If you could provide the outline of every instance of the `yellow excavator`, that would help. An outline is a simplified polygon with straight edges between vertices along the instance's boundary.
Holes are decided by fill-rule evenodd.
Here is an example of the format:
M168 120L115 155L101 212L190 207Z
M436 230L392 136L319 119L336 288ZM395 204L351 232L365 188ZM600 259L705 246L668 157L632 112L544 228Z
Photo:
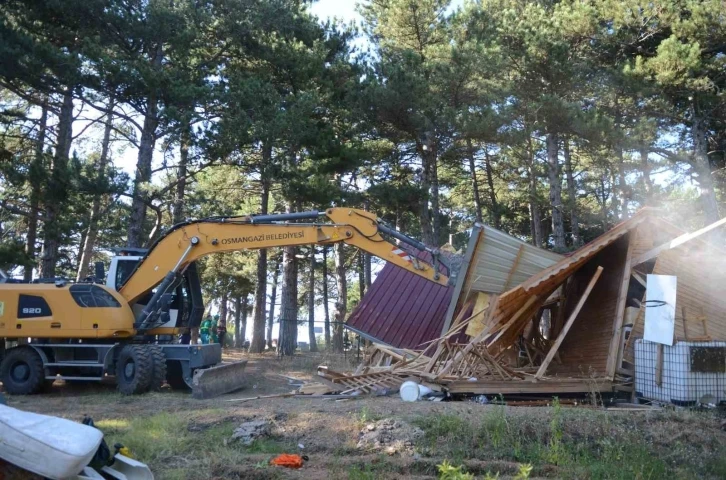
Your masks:
M282 214L207 218L174 225L150 249L122 249L112 260L106 276L104 264L97 264L94 276L80 283L51 279L32 284L4 282L0 284L0 339L9 345L0 364L0 378L7 394L30 394L38 392L58 378L70 381L100 381L114 375L120 393L136 394L160 388L165 381L173 388L191 388L195 398L208 398L235 390L244 385L244 361L222 365L221 346L180 344L177 340L180 333L199 326L204 310L195 261L205 255L244 250L315 244L328 245L342 242L359 248L437 283L446 285L449 279L438 270L441 260L438 252L386 225L373 213L349 208L331 208L323 212L312 211ZM430 253L433 259L430 265L385 239L383 234ZM321 216L327 217L327 221L319 222Z

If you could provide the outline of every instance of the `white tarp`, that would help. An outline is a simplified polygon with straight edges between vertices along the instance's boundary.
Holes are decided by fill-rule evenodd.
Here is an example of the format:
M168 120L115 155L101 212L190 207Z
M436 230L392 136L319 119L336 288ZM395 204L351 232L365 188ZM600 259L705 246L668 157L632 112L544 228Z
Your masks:
M648 274L647 279L646 306L645 313L644 340L672 346L674 337L675 325L677 276Z

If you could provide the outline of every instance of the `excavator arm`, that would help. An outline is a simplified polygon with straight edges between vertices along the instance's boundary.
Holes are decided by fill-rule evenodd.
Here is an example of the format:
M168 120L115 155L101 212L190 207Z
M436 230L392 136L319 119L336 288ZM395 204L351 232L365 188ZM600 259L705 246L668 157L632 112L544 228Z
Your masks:
M356 209L342 208L330 208L322 214L316 211L285 214L238 217L216 217L177 225L156 242L119 291L132 305L158 285L150 301L136 319L136 329L147 330L159 322L158 317L170 297L167 292L190 263L206 255L244 250L304 245L326 245L344 242L442 285L448 285L448 278L439 271L439 252L388 227L372 213ZM420 260L383 238L383 233L431 254L433 259L432 265ZM324 214L329 221L317 223L286 223L291 220L316 220Z

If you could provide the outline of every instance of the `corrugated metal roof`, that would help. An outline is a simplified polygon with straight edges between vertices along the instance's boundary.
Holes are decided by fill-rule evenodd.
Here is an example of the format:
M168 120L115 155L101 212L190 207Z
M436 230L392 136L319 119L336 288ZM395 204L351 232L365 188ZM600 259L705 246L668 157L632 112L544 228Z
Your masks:
M439 337L442 327L446 310L450 302L454 288L440 285L387 262L348 320L347 325L371 338L397 348L422 348L426 342ZM419 254L418 257L429 262L432 258L427 254ZM446 268L442 266L442 273L448 274Z
M534 275L564 258L562 255L535 247L491 227L485 225L480 227L479 237L466 280L465 291L471 290L498 294L522 283Z
M466 300L462 295L467 296L471 291L499 294L522 283L539 272L563 259L562 255L536 247L489 226L475 223L464 260L464 265L457 279L455 290L453 295L454 299L448 307L441 334L443 334L449 329L457 307L461 307Z

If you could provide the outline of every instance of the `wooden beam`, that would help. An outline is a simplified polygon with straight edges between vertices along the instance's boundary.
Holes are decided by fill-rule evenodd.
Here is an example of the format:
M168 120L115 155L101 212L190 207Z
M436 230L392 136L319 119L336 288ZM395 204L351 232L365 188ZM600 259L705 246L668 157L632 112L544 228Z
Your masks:
M446 312L441 332L442 336L448 332L451 326L456 308L458 304L465 284L471 272L470 272L473 256L478 244L484 238L484 227L479 224L475 224L467 246L466 252L464 256L451 299ZM453 272L448 272L450 277Z
M687 342L689 340L688 331L688 327L686 311L686 307L682 305L682 318L683 322L684 338Z
M726 217L722 218L722 219L694 232L684 234L666 243L652 249L642 254L634 259L633 265L638 265L654 258L664 251L677 247L708 232L725 224L726 224Z
M664 345L659 343L657 345L656 369L655 374L655 382L658 387L662 386L663 367Z
M464 393L496 395L539 393L584 393L594 391L607 392L612 390L614 383L605 379L547 379L537 382L522 380L481 380L477 382L458 380L449 383L445 388L451 393Z
M526 313L535 303L539 298L538 296L532 295L526 302L511 318L498 332L497 336L491 341L491 345L498 340L512 325L518 321L520 317Z
M622 343L622 329L627 301L627 295L631 276L632 266L632 254L635 246L634 233L628 233L628 246L623 267L623 274L616 305L615 316L606 367L606 377L613 379L617 365Z
M647 288L647 284L645 279L638 273L634 271L631 272L631 273L634 279L639 282L642 286Z
M602 266L598 266L597 270L591 279L579 301L560 332L556 340L550 349L546 357L535 375L535 379L540 379L544 374L555 355L568 332L588 298L603 270Z
M518 252L508 274L508 276L505 282L503 287L502 292L506 292L508 290L511 281L516 271L521 260L521 258L524 252L525 246L523 243L519 248Z

